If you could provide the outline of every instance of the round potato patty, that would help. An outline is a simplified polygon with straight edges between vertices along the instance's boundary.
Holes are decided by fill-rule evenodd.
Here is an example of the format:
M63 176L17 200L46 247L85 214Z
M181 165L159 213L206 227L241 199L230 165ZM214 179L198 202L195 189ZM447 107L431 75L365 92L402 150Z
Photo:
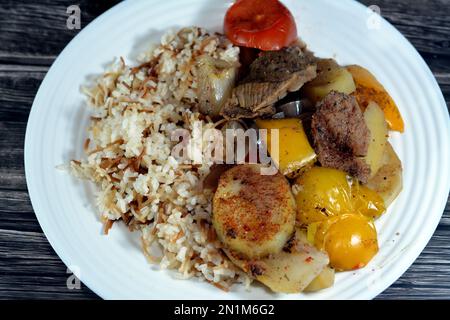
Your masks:
M285 177L279 173L272 175L261 175L261 165L238 165L227 171L220 177L218 187L213 200L213 225L220 240L229 248L250 259L262 257L279 252L293 234L296 214L296 204L289 184Z

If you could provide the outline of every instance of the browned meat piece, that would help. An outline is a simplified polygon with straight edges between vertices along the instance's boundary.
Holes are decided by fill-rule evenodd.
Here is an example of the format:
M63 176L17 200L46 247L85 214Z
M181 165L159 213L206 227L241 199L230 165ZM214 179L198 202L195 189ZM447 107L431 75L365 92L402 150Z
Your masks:
M310 81L316 77L316 66L314 57L310 52L304 51L299 47L290 47L279 51L273 51L263 52L250 66L250 70L248 76L242 80L236 88L234 88L231 96L222 110L222 115L226 118L230 119L243 118L252 118L265 115L272 115L275 111L273 105L279 100L286 96L287 92L298 91L306 82Z
M275 112L275 108L273 106L269 106L258 110L259 111L253 111L239 107L239 104L235 104L237 105L229 106L223 111L222 115L227 119L232 119L234 120L247 118L247 119L251 118L260 117L267 117L271 116L276 113Z
M303 50L299 47L296 46L290 47L277 51L267 51L262 53L250 66L250 70L248 76L241 83L256 82L279 82L288 80L292 75L294 73L303 71L311 66L316 66L316 59L311 52Z
M350 150L355 156L366 156L369 142L369 131L365 123L363 115L354 97L341 93L335 92L331 92L318 104L316 112L313 117L313 121L326 130L337 146Z
M357 178L363 183L367 182L370 172L370 168L362 157L366 155L368 149L370 134L362 113L354 97L342 93L330 92L317 106L317 110L312 118L311 126L315 149L318 155L319 162L323 166L342 170Z

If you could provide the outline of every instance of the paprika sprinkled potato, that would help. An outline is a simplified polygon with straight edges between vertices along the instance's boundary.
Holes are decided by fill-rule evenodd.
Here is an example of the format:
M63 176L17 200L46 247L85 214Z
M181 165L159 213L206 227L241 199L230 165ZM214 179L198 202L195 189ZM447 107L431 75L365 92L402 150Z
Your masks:
M274 175L261 175L261 165L239 165L230 169L221 175L213 200L213 209L212 222L218 237L226 247L240 254L249 259L255 259L280 252L286 243L291 237L294 231L296 211L295 201L291 192L289 184L285 177L278 172Z

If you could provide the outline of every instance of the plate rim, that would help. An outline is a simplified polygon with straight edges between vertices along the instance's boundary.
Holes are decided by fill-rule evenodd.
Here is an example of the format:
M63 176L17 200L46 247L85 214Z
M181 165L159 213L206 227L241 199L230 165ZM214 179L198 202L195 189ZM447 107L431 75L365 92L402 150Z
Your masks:
M113 15L123 7L134 4L132 0L126 0L115 5L97 17L83 28L64 48L58 55L46 74L41 83L32 104L27 123L24 144L24 166L25 176L29 197L33 207L33 211L45 236L55 252L67 267L69 259L64 250L60 247L57 240L52 235L42 218L45 213L37 213L41 209L36 210L37 196L33 196L34 192L34 187L31 183L32 177L29 150L28 144L31 139L31 129L35 113L37 112L36 102L43 93L45 89L46 81L68 53L77 43L82 41L96 26L107 21ZM428 241L423 241L420 246L420 250L413 251L409 256L409 260L405 258L401 261L396 261L396 272L391 272L384 285L363 297L365 299L371 299L376 297L388 288L407 271L423 251L431 239L442 218L447 200L443 198L436 206L440 208L441 213L438 219L431 224L425 237ZM429 67L418 51L406 37L388 21L383 17L381 17L382 21L390 30L394 34L402 40L408 47L408 51L413 53L423 66L417 66L427 73L431 80L429 84L433 86L433 90L437 93L440 106L448 110L442 91L437 81ZM81 275L80 279L87 287L103 299L110 298L95 282ZM345 0L347 5L356 5L368 10L365 5L355 0ZM450 179L448 179L446 188L450 193ZM449 137L450 135L449 120L446 127Z

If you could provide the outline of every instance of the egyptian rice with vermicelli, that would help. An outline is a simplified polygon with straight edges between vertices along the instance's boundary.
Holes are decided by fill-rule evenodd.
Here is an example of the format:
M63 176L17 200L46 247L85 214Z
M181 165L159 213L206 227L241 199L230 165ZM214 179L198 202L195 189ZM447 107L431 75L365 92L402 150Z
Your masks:
M194 27L164 34L160 45L141 55L140 60L142 64L136 67L129 67L122 58L115 62L94 84L82 89L88 98L92 113L89 136L85 144L86 158L70 162L72 171L77 177L89 179L98 185L97 207L105 224L105 231L109 230L114 220L127 224L130 229L141 233L144 252L151 262L158 262L162 268L176 269L182 278L197 276L223 288L228 288L232 283L239 282L249 283L250 279L230 262L220 250L220 245L211 226L211 192L200 189L200 183L210 170L210 163L195 165L179 163L170 153L176 142L171 140L171 133L177 129L193 130L193 123L200 121L204 128L213 128L214 124L197 112L198 99L196 91L197 81L196 58L204 54L233 63L238 62L239 48L232 45L222 36L208 34L205 30ZM162 250L158 255L154 252L155 245Z

